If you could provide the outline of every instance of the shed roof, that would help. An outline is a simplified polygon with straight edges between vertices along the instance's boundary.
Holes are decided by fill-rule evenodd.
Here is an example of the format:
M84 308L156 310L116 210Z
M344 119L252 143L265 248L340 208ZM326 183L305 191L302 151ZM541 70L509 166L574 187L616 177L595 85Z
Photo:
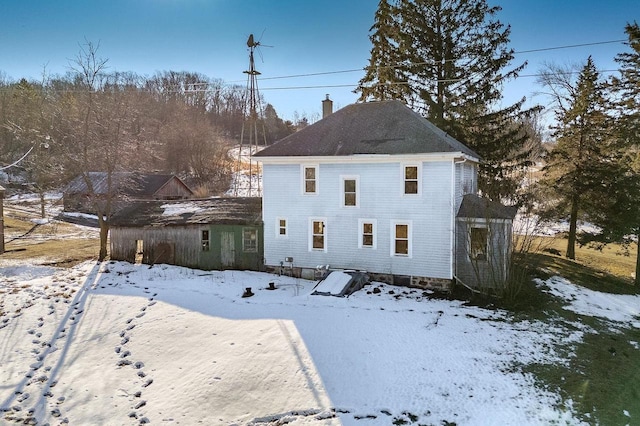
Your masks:
M352 104L285 138L255 154L256 157L307 156L346 156L362 154L393 154L460 153L479 159L478 154L437 127L398 100L371 102Z
M147 227L208 224L235 225L256 225L261 223L262 199L254 197L245 197L241 198L217 198L211 199L169 202L165 201L134 201L111 217L111 226L134 227Z
M111 173L112 185L119 193L131 196L151 196L155 194L172 179L179 181L189 193L193 194L190 188L176 176L172 174L145 174L133 172L115 172ZM95 194L106 194L108 191L108 172L89 172L88 176L91 181ZM65 193L84 193L88 192L86 183L82 175L78 175L66 186Z
M517 206L505 206L502 204L479 196L475 194L468 194L464 196L457 215L458 218L498 219L508 219L513 220L517 212Z

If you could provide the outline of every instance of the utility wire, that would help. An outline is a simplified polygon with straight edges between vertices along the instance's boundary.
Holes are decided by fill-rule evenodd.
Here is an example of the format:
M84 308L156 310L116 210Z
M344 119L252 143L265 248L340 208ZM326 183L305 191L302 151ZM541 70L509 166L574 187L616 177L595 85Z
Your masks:
M619 39L615 40L612 40L596 42L558 46L516 51L513 52L514 55L529 53L548 51L565 49L598 45L618 43L628 41L625 39ZM358 72L365 71L371 67L367 66L362 68L312 73L290 75L271 77L259 78L260 81L265 80L282 79L306 77L335 74ZM386 68L396 68L406 66L419 66L433 64L437 62L430 61L423 62L408 64L403 64L380 66L373 67L383 69ZM437 63L449 62L459 60L457 59L446 59ZM228 83L240 82L240 80L235 80Z
M618 39L605 41L577 44L550 47L517 51L513 51L513 55L520 54L582 47L625 42L629 40L623 39ZM366 71L369 67L341 70L290 75L260 78L259 81L307 77L337 74L341 74ZM338 85L289 86L260 88L262 90L287 90L310 89L352 87L357 87L359 84L341 84ZM208 82L185 83L186 87L181 90L167 90L158 93L194 93L209 92L208 86ZM397 68L405 66L418 66L432 64L435 62L422 62L418 63L391 65L376 67L381 69L388 68ZM458 79L451 79L437 80L434 82L446 83L463 81L470 77L462 77ZM539 77L544 74L524 74L516 76L514 79L528 77ZM62 89L59 91L68 92L83 92L86 90L70 90ZM619 70L599 70L600 73L606 73L615 72ZM228 84L236 82L245 82L245 80L235 80L226 82ZM579 73L579 71L566 71L567 75ZM0 91L6 91L11 90L8 88L0 88ZM390 83L391 84L409 84L404 82ZM153 93L156 92L146 88L146 92ZM447 59L441 62L453 61L456 59Z

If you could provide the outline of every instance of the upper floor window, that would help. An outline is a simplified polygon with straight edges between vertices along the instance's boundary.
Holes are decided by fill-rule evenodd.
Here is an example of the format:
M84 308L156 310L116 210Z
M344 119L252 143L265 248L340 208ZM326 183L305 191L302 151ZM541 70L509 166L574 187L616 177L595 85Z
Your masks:
M342 206L347 207L356 207L358 204L358 196L357 192L358 182L358 178L350 176L348 177L342 177Z
M318 166L303 166L303 194L316 194L318 190L318 181L317 183L318 175Z
M419 169L417 165L406 165L403 167L404 181L404 194L419 194Z
M243 252L258 252L258 234L256 228L243 228Z

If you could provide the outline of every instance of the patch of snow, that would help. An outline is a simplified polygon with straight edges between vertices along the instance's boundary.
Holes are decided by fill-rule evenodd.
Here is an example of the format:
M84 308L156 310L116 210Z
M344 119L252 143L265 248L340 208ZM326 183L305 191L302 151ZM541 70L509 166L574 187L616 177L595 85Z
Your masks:
M91 261L69 269L10 264L0 259L4 311L0 324L0 336L7 351L0 351L0 410L17 406L23 417L30 409L38 423L57 423L66 418L70 424L124 424L138 418L154 423L175 421L206 424L387 425L410 414L418 417L418 423L441 424L446 421L463 425L486 424L580 424L556 393L537 387L533 375L521 373L520 364L565 362L553 346L581 339L581 331L558 324L513 320L507 312L466 306L460 301L428 299L418 290L373 283L381 292L373 293L370 285L346 298L321 298L311 295L316 282L250 271L204 271L164 265L134 265L122 262L96 263ZM245 287L256 289L252 298L241 298ZM277 290L266 290L270 281L278 281ZM45 398L24 398L26 391Z
M564 308L580 314L603 318L607 320L615 322L628 323L636 328L640 328L640 295L623 295L600 292L577 286L562 277L555 276L545 280L537 280L539 284L548 287L547 291L551 294L561 298L569 303Z
M166 216L182 215L183 214L194 213L202 210L202 208L195 203L185 202L175 203L164 204L161 206L163 209L163 215Z

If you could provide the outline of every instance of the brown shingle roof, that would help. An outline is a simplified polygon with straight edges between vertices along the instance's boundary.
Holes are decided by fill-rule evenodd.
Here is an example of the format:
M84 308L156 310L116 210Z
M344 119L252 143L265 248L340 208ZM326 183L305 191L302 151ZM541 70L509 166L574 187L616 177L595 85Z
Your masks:
M262 198L252 197L237 198L220 198L200 200L180 201L143 201L131 203L126 207L119 211L112 217L110 222L112 226L136 227L169 226L196 224L255 225L261 223Z
M402 154L447 153L459 152L479 159L478 154L441 130L398 100L353 104L341 109L319 121L285 138L255 154L256 157L307 156L347 156L361 154Z

